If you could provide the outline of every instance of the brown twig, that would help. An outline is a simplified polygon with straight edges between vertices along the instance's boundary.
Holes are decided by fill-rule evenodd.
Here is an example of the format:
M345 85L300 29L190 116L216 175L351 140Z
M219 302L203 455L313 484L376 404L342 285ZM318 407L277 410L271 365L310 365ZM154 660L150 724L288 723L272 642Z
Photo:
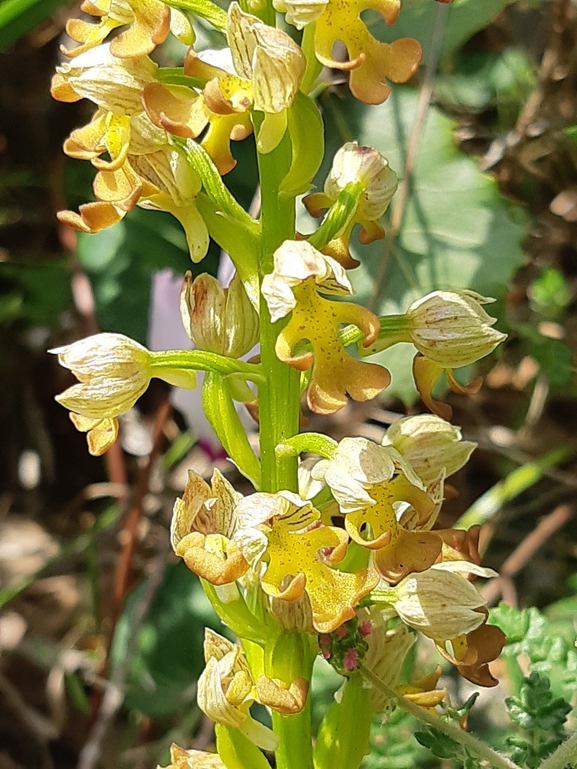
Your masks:
M96 719L92 728L88 739L80 752L77 769L95 769L101 758L103 745L114 718L123 703L125 683L138 638L138 632L147 615L148 611L163 577L169 551L166 541L152 565L149 577L142 595L135 607L132 617L131 632L124 655L116 667L105 688Z
M117 566L114 584L112 616L112 627L114 627L123 607L127 593L131 586L132 578L131 569L133 556L136 548L138 524L142 515L144 498L148 492L151 473L161 452L164 435L165 425L170 416L172 407L168 397L160 406L156 415L153 432L153 447L144 466L141 470L138 479L133 502L124 520L121 537L122 547Z
M488 605L493 605L500 596L511 599L511 592L512 578L528 563L531 558L553 534L565 525L573 517L575 510L571 505L561 504L539 522L535 529L527 536L523 540L503 564L500 571L500 575L487 584L482 592Z

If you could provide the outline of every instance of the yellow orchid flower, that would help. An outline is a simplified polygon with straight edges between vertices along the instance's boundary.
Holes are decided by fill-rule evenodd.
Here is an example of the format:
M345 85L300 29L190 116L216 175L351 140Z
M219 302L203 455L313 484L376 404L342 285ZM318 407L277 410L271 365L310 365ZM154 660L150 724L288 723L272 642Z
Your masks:
M58 68L52 84L52 94L57 100L72 101L87 97L100 107L89 125L74 131L64 145L64 151L73 158L88 159L99 170L93 184L96 201L79 206L79 213L64 211L58 214L59 220L77 230L88 233L97 232L118 222L137 205L150 209L168 211L180 221L185 232L192 260L199 261L206 255L209 240L207 228L195 205L195 200L201 188L200 179L183 156L170 145L167 132L153 124L144 111L141 98L146 86L154 83L157 66L146 57L122 60L111 54L111 45L106 44L90 50Z
M354 616L357 603L375 587L379 578L374 569L363 569L355 573L340 572L332 567L345 557L349 536L341 529L320 524L318 511L308 502L289 492L284 491L277 494L257 493L243 499L236 510L240 520L249 525L258 527L266 536L266 546L261 559L268 565L261 581L261 588L273 598L295 603L306 594L309 599L313 625L317 632L329 633Z
M85 0L80 7L84 13L100 18L96 24L77 19L70 19L66 26L66 33L79 45L71 50L61 45L62 52L72 59L99 45L116 29L125 26L129 27L112 40L112 53L119 58L134 58L150 54L158 44L164 42L170 29L184 44L191 44L194 40L194 34L191 24L183 13L175 9L171 9L160 0Z
M319 292L334 294L352 293L352 289L342 266L333 259L322 254L305 241L285 241L274 254L274 272L264 277L262 288L273 322L291 313L291 318L277 338L276 351L278 358L301 371L313 369L307 393L307 402L312 411L323 414L331 414L346 405L348 394L355 400L362 401L373 398L389 384L390 376L387 370L375 364L367 364L350 357L343 347L338 334L341 324L352 323L363 331L366 346L372 344L380 329L376 316L356 304L330 301L320 296ZM293 352L301 340L310 340L312 352Z
M182 498L176 498L171 526L171 542L176 555L183 558L189 569L212 584L219 586L233 583L248 571L249 565L238 544L232 538L238 527L235 509L242 496L236 492L227 480L215 468L210 486L194 471L189 471L188 481Z
M391 90L387 83L387 79L397 83L406 82L415 71L421 59L422 53L420 44L412 38L404 38L389 44L379 42L370 33L361 15L363 11L370 9L380 13L388 25L394 24L400 10L401 0L316 0L275 0L274 4L277 9L287 12L287 20L299 28L316 21L314 40L316 57L324 65L334 69L350 70L350 88L355 97L368 104L379 104L386 100ZM333 47L337 41L343 41L348 51L348 61L339 61L333 57Z
M442 541L438 534L425 530L436 509L436 502L412 468L395 449L376 445L364 438L345 438L340 443L332 459L319 462L315 468L315 476L323 479L331 490L344 516L345 529L353 540L373 553L373 566L388 582L395 583L411 572L425 570L435 563L442 551ZM398 519L396 509L400 503L412 510L417 522L413 530L406 529Z

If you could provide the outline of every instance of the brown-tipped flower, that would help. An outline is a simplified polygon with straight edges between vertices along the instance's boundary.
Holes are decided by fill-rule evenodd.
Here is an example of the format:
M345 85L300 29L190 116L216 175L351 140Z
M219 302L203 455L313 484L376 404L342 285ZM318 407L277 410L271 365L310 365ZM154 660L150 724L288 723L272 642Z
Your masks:
M398 186L397 176L390 167L387 159L376 149L369 147L359 146L357 142L349 142L339 149L334 158L331 170L325 182L324 189L326 195L334 201L342 190L350 183L358 183L362 186L364 191L360 198L357 210L357 215L360 220L366 219L372 221L379 219L386 211Z
M187 272L182 288L180 303L182 319L186 331L198 349L210 351L234 358L239 358L251 350L259 340L259 322L258 317L237 274L233 278L228 288L223 289L217 279L205 273L193 280L191 273Z
M411 574L403 579L398 585L390 590L390 597L396 611L405 623L433 639L439 641L450 640L470 633L485 622L485 614L478 610L485 607L486 603L479 591L466 579L458 573L444 568L448 564L440 564L420 573ZM462 562L458 567L465 572L469 566L472 572L488 576L495 576L495 572L475 565Z
M496 320L487 314L481 305L495 301L470 290L461 291L435 291L413 303L407 311L411 340L420 353L429 360L446 369L453 369L474 363L487 355L506 339L506 335L492 328Z
M191 769L192 766L196 769L227 769L221 758L216 754L193 750L186 750L172 743L170 750L170 758L171 762L169 766L163 768L158 765L157 769Z
M382 445L394 447L412 467L426 486L436 481L443 472L445 477L452 475L465 465L476 446L473 442L462 440L461 430L433 414L423 414L401 418L389 426Z
M196 383L196 373L167 366L153 366L154 354L133 340L121 334L101 333L49 351L57 355L61 365L71 370L80 382L56 397L57 401L70 410L73 423L82 432L86 432L90 453L97 455L104 453L116 440L118 428L115 418L130 409L147 388L153 375L171 384L193 390Z

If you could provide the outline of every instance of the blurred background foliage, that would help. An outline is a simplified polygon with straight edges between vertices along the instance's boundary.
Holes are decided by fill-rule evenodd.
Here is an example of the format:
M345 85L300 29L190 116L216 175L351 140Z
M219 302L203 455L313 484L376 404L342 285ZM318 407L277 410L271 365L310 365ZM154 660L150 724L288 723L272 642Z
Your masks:
M78 3L55 0L3 0L0 9L0 464L0 767L12 769L88 769L96 765L147 769L166 759L171 740L201 748L211 746L212 729L195 705L194 683L202 665L202 627L220 628L194 576L171 556L166 535L174 496L182 491L188 466L209 474L215 463L237 482L235 472L203 438L193 419L167 407L168 390L155 383L123 425L123 449L92 459L53 396L71 382L45 350L99 330L121 331L146 344L150 328L152 275L168 268L179 279L186 270L217 272L220 256L214 245L203 264L191 266L180 225L168 215L135 210L116 226L95 236L77 236L56 223L55 211L91 200L91 166L64 158L60 145L71 129L88 121L93 108L84 102L65 106L50 99L49 86L68 16L78 13ZM483 694L468 716L471 728L525 766L538 766L551 740L574 729L577 664L574 621L577 608L577 547L575 543L577 347L577 4L572 0L455 0L449 8L427 0L403 0L402 14L390 29L370 10L363 15L379 40L416 36L424 46L424 64L410 84L396 87L384 107L366 107L351 99L341 73L327 72L319 100L326 126L327 158L316 182L321 185L336 149L353 138L383 151L402 183L386 222L387 239L355 251L362 265L351 275L358 295L374 312L398 312L430 289L467 287L497 299L491 310L509 339L482 367L485 387L474 398L448 397L466 437L480 444L470 464L454 478L458 495L446 503L439 524L445 528L459 519L483 524L484 561L502 574L483 588L493 608L492 620L507 632L510 641L496 669L502 685ZM387 719L376 719L366 769L471 765L470 758L436 732L418 729L412 718L397 710ZM348 433L379 439L385 426L399 414L420 409L410 375L411 346L401 345L381 355L395 378L379 404L352 404L331 420L329 429L337 439ZM239 164L225 180L241 203L249 208L257 190L253 142L233 146ZM319 723L339 683L330 667L321 663L315 673L315 720ZM473 690L447 673L443 680L456 704L445 718L462 718ZM438 662L428 644L421 645L406 672L429 670ZM174 42L154 54L163 65L178 66L184 50ZM223 46L222 36L197 23L198 47ZM313 226L303 207L297 224L303 233Z

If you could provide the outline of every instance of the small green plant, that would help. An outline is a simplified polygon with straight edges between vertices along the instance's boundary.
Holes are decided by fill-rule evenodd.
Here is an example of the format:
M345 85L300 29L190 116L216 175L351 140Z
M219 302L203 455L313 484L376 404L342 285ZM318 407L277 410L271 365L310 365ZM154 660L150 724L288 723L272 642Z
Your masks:
M563 698L552 696L550 680L536 672L532 672L529 677L524 678L519 695L507 698L506 703L511 720L521 727L522 732L507 736L507 743L512 749L511 758L517 763L530 769L537 769L543 759L550 755L567 737L565 729L566 718L572 707Z

